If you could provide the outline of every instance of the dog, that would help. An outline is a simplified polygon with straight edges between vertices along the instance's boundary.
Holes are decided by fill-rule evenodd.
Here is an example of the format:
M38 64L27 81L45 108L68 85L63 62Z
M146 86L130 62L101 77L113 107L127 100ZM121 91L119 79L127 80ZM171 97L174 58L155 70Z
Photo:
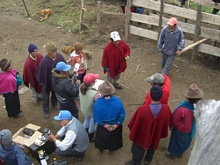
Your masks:
M44 9L40 11L40 15L41 17L40 21L42 21L48 18L52 13L51 9Z
M62 52L67 55L70 56L71 53L75 50L74 47L75 46L67 45L62 48ZM85 50L84 51L85 55L87 60L89 60L93 58L93 53L89 51ZM70 57L67 61L67 63L70 63L71 59Z

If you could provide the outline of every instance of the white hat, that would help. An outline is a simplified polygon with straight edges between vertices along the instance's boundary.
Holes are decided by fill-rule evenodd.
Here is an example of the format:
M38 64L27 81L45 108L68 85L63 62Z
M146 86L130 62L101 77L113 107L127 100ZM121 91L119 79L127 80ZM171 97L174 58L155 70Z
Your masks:
M110 38L114 41L122 40L121 39L119 33L116 31L114 31L110 33Z

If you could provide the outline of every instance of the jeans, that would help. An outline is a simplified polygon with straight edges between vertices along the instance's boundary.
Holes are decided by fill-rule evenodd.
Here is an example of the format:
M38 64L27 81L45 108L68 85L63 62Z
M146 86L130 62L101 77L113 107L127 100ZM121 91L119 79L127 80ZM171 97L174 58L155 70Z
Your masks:
M42 103L43 107L43 110L45 114L48 114L49 112L49 99L50 91L49 93L45 90L45 86L43 84L42 93L42 99L43 105ZM57 99L54 91L51 91L51 104L54 106L58 105L57 104Z
M162 53L162 74L168 75L168 73L172 66L175 59L175 56L177 55L167 55Z
M139 146L138 146L133 142L131 150L133 155L133 164L136 165L141 165L142 158L143 158L145 153L145 149ZM155 150L154 150L153 146L149 146L149 149L148 147L147 152L145 156L145 162L151 163L150 162L152 161Z
M121 75L121 73L117 74L113 80L112 77L111 78L110 73L107 73L107 80L111 83L118 83Z
M40 98L42 98L42 93L38 94L34 88L32 86L31 89L31 100L36 101Z
M91 117L85 115L85 117L83 125L85 129L88 129L88 133L94 133L96 129L96 124L94 123L94 119L95 118Z
M57 147L55 152L57 155L66 156L80 156L85 154L85 150L84 152L80 152L76 151L72 146L70 147L64 151L62 151L58 148Z

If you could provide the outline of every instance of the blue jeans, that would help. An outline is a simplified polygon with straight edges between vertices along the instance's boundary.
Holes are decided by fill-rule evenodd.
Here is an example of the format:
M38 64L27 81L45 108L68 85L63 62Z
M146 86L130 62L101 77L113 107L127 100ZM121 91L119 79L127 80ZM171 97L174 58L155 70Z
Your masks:
M175 59L175 55L176 57L175 53L174 55L167 55L162 53L162 74L168 75L168 73L172 66Z
M88 129L88 133L94 133L96 129L96 124L94 123L94 119L95 118L91 117L85 115L85 117L83 125L85 129Z
M42 103L43 107L43 110L45 114L48 114L49 112L49 99L50 91L49 93L45 90L45 86L43 84L42 93L42 99L43 105ZM58 105L57 104L57 99L54 91L51 91L51 95L52 93L51 98L51 104L54 106Z

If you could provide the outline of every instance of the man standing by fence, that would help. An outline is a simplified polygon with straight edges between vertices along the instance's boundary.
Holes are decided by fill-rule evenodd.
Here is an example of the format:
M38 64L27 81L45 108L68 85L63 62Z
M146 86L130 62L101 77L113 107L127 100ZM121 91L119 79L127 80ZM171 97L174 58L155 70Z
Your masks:
M160 35L158 43L158 51L162 53L162 74L168 75L168 73L174 61L176 55L180 55L181 50L185 47L184 46L185 41L183 32L181 28L177 26L177 19L173 17L171 18L170 18L167 24L169 24L163 28Z

